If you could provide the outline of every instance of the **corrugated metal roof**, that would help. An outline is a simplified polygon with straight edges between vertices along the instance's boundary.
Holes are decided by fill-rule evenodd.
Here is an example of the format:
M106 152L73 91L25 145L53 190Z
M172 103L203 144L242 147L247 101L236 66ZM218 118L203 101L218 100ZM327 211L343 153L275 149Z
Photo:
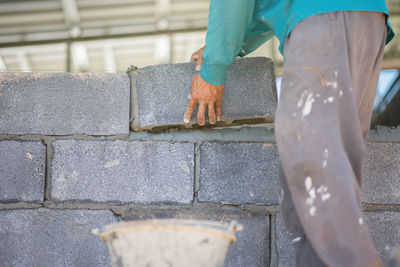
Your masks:
M11 71L27 71L32 70L55 71L66 71L69 65L71 71L125 71L129 65L142 66L163 63L187 61L193 52L204 45L205 33L207 23L209 0L22 0L18 1L4 0L0 2L0 69ZM267 43L250 56L265 55L273 58L279 68L282 63L282 58L277 50L278 40ZM393 14L390 21L400 35L400 0L387 1L390 10ZM398 37L386 48L386 59L400 61L400 43ZM68 47L70 48L72 60L68 62Z

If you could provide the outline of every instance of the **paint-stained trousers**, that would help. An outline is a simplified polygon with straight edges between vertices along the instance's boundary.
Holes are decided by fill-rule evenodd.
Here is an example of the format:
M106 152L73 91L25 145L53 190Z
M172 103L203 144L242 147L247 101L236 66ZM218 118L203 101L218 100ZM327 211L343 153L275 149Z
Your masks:
M281 160L280 182L281 186L281 213L295 249L297 266L341 266L346 267L383 266L373 244L369 230L363 219L361 199L363 156L366 151L366 138L369 128L377 82L381 67L386 35L386 20L384 14L376 12L340 11L311 16L297 24L286 41L284 51L285 60L280 98L275 116L275 130L277 146Z

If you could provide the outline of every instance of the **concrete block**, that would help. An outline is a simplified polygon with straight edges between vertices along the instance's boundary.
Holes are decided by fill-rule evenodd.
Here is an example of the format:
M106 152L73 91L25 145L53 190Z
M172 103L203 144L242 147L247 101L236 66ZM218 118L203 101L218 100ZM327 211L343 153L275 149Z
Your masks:
M279 267L296 266L295 251L291 241L294 237L291 237L290 234L285 227L282 216L279 212L275 217L275 231L276 248L277 264Z
M234 204L278 204L278 192L279 194L278 181L279 158L277 149L275 145L264 143L226 142L227 143L209 142L205 142L200 145L200 186L198 195L199 201Z
M106 244L101 241L100 238L91 234L91 229L103 226L117 221L111 211L69 210L59 210L35 209L33 210L10 210L0 211L0 258L2 266L41 266L45 267L62 266L111 266Z
M258 212L254 212L234 210L203 208L198 208L160 209L148 208L146 209L132 209L127 211L123 217L124 220L137 220L159 218L171 218L190 219L209 220L223 222L228 222L232 220L236 220L244 226L244 231L236 233L237 241L230 246L224 267L250 267L269 266L269 218L267 214Z
M193 169L194 145L189 143L178 143L154 141L124 141L120 140L112 141L80 140L69 139L67 140L58 140L53 143L54 155L51 161L51 198L57 201L65 201L86 200L98 202L149 203L191 203L193 196L194 173Z
M76 73L0 73L0 133L19 134L39 134L58 135L77 134L100 135L129 134L129 102L130 92L129 79L126 74Z
M156 131L172 127L192 127L197 125L197 107L192 116L192 123L183 126L183 118L186 108L191 87L191 79L196 72L194 62L177 64L150 66L138 70L132 76L133 88L137 90L131 94L138 97L132 101L139 107L132 106L132 113L136 116L131 126L133 130L148 130ZM259 57L238 59L231 65L228 72L222 107L222 121L215 126L250 123L272 122L277 102L275 78L273 62L269 58Z
M383 260L387 259L390 254L390 251L394 248L400 248L400 212L388 211L378 211L376 212L364 212L364 218L368 226L369 226L374 243L375 247Z
M45 173L46 157L46 147L42 142L37 141L0 140L0 202L16 202L20 201L31 202L44 202Z
M377 125L372 129L369 132L368 137L368 141L373 142L400 142L400 125L396 127L389 127Z
M383 261L388 258L390 252L393 248L400 247L400 224L398 223L400 220L400 212L388 211L376 211L372 212L364 212L364 218L365 222L368 226L372 236L375 247ZM278 262L278 266L286 267L287 266L295 266L295 251L293 246L291 243L291 238L289 233L284 226L281 214L277 214L276 219L276 238Z
M364 170L363 195L363 202L379 204L400 204L400 143L368 143L367 145L366 162Z

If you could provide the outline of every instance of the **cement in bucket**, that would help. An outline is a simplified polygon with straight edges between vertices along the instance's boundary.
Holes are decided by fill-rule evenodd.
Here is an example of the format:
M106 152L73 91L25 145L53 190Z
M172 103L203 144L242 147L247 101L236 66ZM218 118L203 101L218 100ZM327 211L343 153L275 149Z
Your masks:
M169 219L159 219L157 220L148 220L124 222L108 225L100 229L93 229L92 233L100 236L103 241L107 244L113 267L120 267L223 267L229 245L236 241L235 232L243 230L243 226L234 221L227 223L220 223L211 221L197 220Z

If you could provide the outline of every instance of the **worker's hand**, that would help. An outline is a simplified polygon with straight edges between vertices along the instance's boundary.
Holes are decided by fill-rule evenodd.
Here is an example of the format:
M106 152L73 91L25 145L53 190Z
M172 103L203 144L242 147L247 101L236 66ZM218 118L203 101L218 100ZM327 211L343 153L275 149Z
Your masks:
M216 120L220 120L222 112L221 107L225 84L217 86L208 83L202 79L198 72L192 79L192 85L191 92L189 96L190 100L184 115L184 122L189 124L193 111L198 103L199 107L197 115L198 123L200 125L205 125L205 119L204 117L206 106L208 106L208 116L211 124L215 124Z
M199 50L192 54L190 61L192 62L196 62L196 71L200 71L203 61L203 54L205 47L204 45L203 47L199 49Z

